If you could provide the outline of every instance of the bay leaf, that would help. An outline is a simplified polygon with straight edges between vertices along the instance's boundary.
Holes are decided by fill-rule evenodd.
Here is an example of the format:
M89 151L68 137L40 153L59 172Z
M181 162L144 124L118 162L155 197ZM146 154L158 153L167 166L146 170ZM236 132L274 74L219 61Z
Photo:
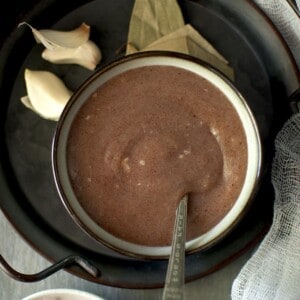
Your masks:
M156 51L154 50L172 51L187 54L193 56L202 60L210 64L220 71L232 80L234 80L234 72L232 68L228 65L228 61L196 30L189 24L187 24L174 31L158 39L152 43L141 50L142 51Z
M176 30L185 24L180 8L176 0L136 0L133 9L130 21L128 34L126 54L130 54L139 51L158 39Z

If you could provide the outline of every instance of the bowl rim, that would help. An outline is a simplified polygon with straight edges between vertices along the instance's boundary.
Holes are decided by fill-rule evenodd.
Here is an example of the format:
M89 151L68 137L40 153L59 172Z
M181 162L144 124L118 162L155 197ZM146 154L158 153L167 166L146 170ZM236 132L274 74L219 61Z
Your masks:
M22 299L23 300L40 300L44 299L44 296L60 296L58 297L65 296L77 296L79 300L79 296L84 298L84 300L103 300L105 299L101 297L86 291L68 288L54 288L52 289L48 289L39 291L29 295Z
M128 55L114 60L96 71L86 80L81 85L74 93L63 111L56 128L52 143L52 170L57 191L62 202L67 211L74 221L90 236L95 240L108 247L122 254L136 258L149 259L167 259L171 250L171 246L143 246L132 243L113 237L113 242L106 239L96 233L97 229L106 232L109 236L113 236L108 233L98 225L85 213L83 209L78 207L79 203L75 203L76 209L70 202L67 195L70 191L66 192L66 188L62 183L61 159L64 155L60 152L62 140L65 144L67 139L62 139L62 132L66 127L66 119L69 127L76 114L69 120L70 111L74 106L78 105L79 100L89 89L94 84L94 90L98 87L97 80L119 67L139 60L147 64L147 60L156 59L160 60L164 65L171 66L173 61L180 61L188 65L183 68L189 71L190 64L202 68L220 80L241 103L244 116L246 115L247 120L246 125L243 123L248 146L254 143L256 150L255 158L256 164L252 167L251 190L248 194L247 198L233 220L231 220L229 226L204 243L195 242L196 239L203 238L204 234L197 238L186 242L186 250L188 254L198 251L206 250L219 242L227 236L237 225L243 218L249 209L258 188L258 182L260 181L262 165L262 148L259 131L254 116L245 99L231 80L210 64L200 59L185 54L169 51L148 51ZM236 205L240 195L233 206L220 222L207 233L209 233L224 220ZM91 222L92 226L86 224L78 214L79 209L81 214ZM250 157L248 150L248 166L246 176L247 176L249 167ZM250 139L248 135L249 124L251 128ZM89 97L86 97L77 110L78 111L81 106ZM152 251L160 249L157 254ZM104 78L104 82L110 79ZM174 65L176 68L181 66ZM68 173L66 169L64 173Z

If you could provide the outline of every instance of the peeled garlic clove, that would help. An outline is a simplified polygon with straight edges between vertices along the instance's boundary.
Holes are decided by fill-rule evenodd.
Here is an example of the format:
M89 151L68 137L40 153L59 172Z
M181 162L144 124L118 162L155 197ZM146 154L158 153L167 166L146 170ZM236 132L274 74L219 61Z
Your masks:
M25 96L21 97L21 102L28 108L36 112L30 101L29 97L28 96Z
M56 48L52 50L45 49L42 54L42 58L52 63L61 64L77 64L82 66L90 70L94 70L101 59L102 55L100 50L95 43L89 40L82 45L76 48Z
M59 118L66 104L71 97L72 93L65 85L62 80L52 73L47 71L35 71L26 69L24 74L25 78L25 82L28 95L21 98L22 103L27 107L31 109L42 117L46 119L53 120L57 121Z
M36 29L26 22L22 22L18 26L27 25L31 29L33 34L35 38L38 43L42 43L46 48L50 49L54 49L58 47L71 48L76 48L82 45L89 40L90 32L90 28L87 24L83 23L77 28L73 30L67 31L62 31L46 29L38 30Z

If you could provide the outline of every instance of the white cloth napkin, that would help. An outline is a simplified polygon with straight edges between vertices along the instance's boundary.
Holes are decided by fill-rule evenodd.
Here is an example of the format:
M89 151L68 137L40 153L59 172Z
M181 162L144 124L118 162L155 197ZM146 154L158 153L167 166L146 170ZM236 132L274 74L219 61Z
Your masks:
M242 269L233 284L231 296L233 300L300 300L300 112L291 117L282 128L275 140L275 156L272 165L272 181L275 192L275 196L273 222L270 230L254 254ZM285 0L254 0L266 13L277 27L287 42L300 68L300 18ZM300 0L297 0L298 5Z

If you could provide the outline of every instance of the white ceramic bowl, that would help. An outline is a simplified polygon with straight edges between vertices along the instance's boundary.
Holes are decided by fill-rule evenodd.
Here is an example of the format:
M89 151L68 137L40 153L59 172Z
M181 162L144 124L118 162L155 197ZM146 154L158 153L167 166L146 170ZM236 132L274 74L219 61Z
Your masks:
M104 83L115 76L131 69L146 66L158 65L165 66L172 66L190 71L206 79L221 90L233 105L242 121L246 136L248 151L248 163L244 185L238 198L233 206L224 218L214 227L206 233L186 243L186 250L190 252L206 248L216 243L233 229L238 222L244 215L255 192L258 180L260 174L262 154L260 138L255 120L245 100L231 82L212 67L200 61L186 56L173 53L157 52L146 52L126 57L113 63L97 72L81 86L81 88L74 95L64 111L58 125L53 144L53 165L54 175L58 191L63 202L70 214L81 227L88 233L97 240L125 254L147 258L157 258L168 257L171 247L154 247L137 245L120 239L110 234L94 222L82 208L77 200L72 188L68 175L66 156L66 149L68 133L73 120L80 108L94 91Z
M102 298L97 296L90 293L78 290L72 289L48 289L50 290L46 290L35 293L24 298L22 299L25 300L75 300L105 300Z

